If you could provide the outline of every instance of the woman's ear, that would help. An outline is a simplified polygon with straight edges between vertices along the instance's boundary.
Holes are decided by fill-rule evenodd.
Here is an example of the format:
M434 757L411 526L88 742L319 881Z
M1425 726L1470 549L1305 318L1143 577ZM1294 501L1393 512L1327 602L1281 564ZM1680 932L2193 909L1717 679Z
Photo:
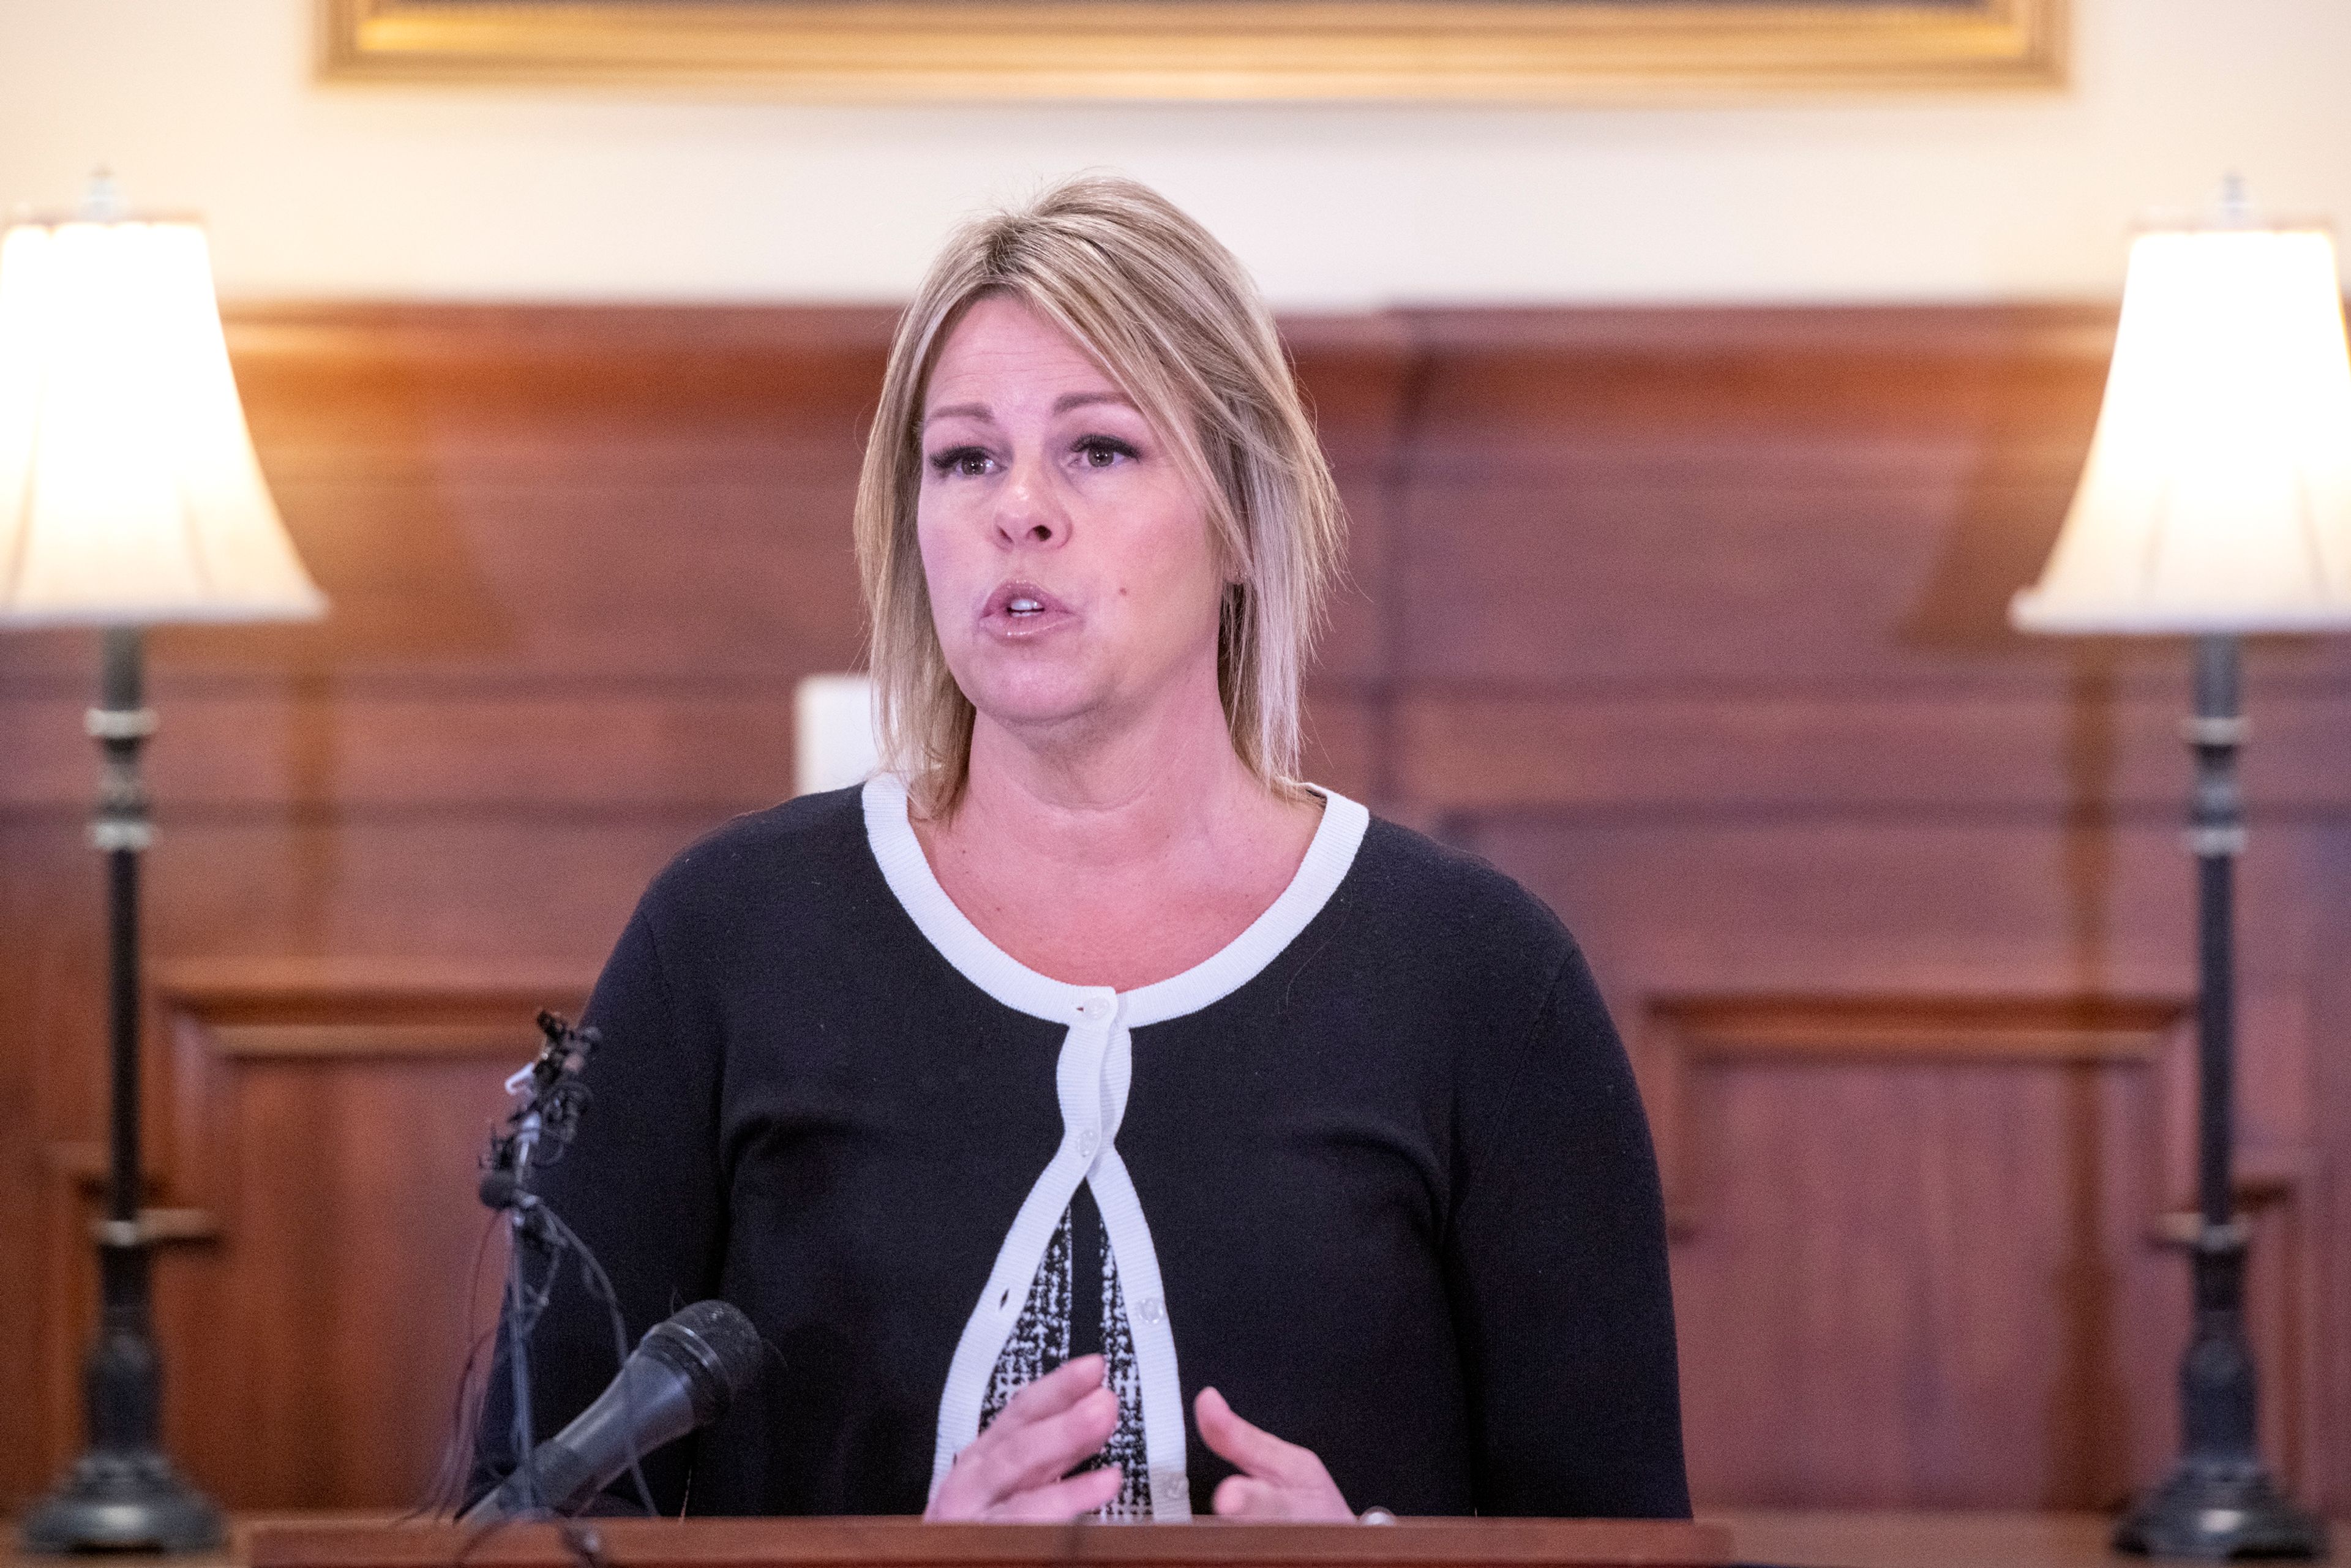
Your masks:
M1225 528L1212 526L1210 531L1213 561L1226 590L1245 589L1249 584L1249 574L1241 551L1238 549Z

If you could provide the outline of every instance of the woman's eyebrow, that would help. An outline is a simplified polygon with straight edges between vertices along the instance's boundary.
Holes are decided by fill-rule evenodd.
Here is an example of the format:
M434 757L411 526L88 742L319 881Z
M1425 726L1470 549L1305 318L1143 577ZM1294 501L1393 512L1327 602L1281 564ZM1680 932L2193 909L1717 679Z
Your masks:
M1069 392L1056 400L1054 413L1064 413L1078 407L1103 404L1116 404L1134 409L1133 402L1123 393L1113 391Z

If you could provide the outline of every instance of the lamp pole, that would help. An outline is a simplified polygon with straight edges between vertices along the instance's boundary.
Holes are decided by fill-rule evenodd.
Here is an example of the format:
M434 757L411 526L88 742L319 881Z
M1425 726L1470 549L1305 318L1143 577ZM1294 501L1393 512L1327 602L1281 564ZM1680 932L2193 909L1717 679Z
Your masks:
M34 1552L117 1550L203 1551L222 1543L222 1521L214 1505L180 1478L160 1445L160 1364L151 1330L151 1239L141 1218L140 1049L141 1013L139 926L141 859L153 838L148 799L140 767L142 747L156 727L156 715L143 703L143 634L135 627L109 627L104 632L100 705L89 712L87 727L105 759L90 841L106 860L109 904L110 1124L107 1213L99 1234L102 1302L99 1334L84 1370L89 1445L57 1490L37 1505L23 1522L24 1547Z
M2199 1029L2199 1225L2193 1246L2194 1326L2180 1372L2182 1455L2166 1482L2142 1498L2115 1531L2114 1544L2123 1550L2171 1557L2316 1556L2325 1548L2323 1529L2280 1493L2257 1453L2255 1369L2245 1331L2243 1306L2247 1228L2233 1214L2234 873L2246 839L2237 764L2247 729L2241 707L2239 641L2232 635L2212 634L2198 640L2194 715L2184 730L2197 767L2189 839L2198 864Z

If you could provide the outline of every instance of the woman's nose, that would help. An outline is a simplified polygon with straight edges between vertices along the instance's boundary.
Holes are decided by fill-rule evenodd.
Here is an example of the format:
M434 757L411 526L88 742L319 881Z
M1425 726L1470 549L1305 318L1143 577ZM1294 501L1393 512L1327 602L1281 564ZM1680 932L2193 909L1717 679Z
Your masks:
M995 525L1002 544L1049 545L1063 539L1068 532L1067 520L1050 486L1050 479L1029 465L1018 465L998 494Z

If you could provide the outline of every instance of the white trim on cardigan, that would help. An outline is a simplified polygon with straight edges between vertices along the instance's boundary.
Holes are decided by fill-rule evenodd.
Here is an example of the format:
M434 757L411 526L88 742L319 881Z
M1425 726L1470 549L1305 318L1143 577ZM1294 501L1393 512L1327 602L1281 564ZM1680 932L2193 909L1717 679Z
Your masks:
M1221 951L1179 975L1125 993L1059 982L1021 964L983 935L941 887L910 824L904 780L883 773L866 782L862 800L869 844L889 886L924 936L958 972L1003 1006L1068 1027L1055 1077L1065 1136L1020 1207L958 1343L942 1395L931 1491L935 1495L958 1452L977 1436L987 1384L1059 1222L1081 1180L1092 1187L1121 1281L1140 1373L1152 1519L1162 1521L1190 1518L1184 1416L1171 1322L1155 1246L1133 1181L1114 1145L1134 1074L1132 1030L1196 1012L1238 989L1270 965L1323 908L1351 867L1370 821L1365 807L1325 789L1322 818L1292 881L1259 917Z

